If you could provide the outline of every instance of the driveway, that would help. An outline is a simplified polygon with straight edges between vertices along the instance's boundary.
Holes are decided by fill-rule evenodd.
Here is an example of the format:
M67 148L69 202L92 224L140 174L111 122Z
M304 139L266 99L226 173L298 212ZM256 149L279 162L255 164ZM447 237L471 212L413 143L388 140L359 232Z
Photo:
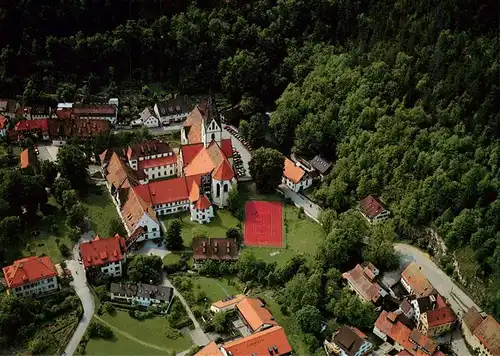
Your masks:
M284 194L284 195L292 200L296 206L304 208L304 213L319 224L319 215L322 209L319 206L303 195L297 193L292 190L287 186L283 184L278 185L278 190Z
M165 247L165 245L158 246L155 242L151 241L147 241L144 245L143 247L138 250L133 252L135 254L152 255L160 257L162 260L167 254L171 253Z
M176 289L164 273L163 279L162 286L165 286L173 288L175 297L176 295L184 306L190 318L193 322L195 329L193 330L188 330L190 336L195 344L199 346L204 346L208 344L210 340L203 331L200 325L194 316L189 306L184 298Z
M74 280L71 284L74 288L83 305L84 313L77 327L65 349L65 355L71 356L76 350L91 320L94 313L94 303L93 296L87 284L85 272L83 266L78 261L78 254L79 244L83 241L87 241L91 239L93 235L92 230L82 236L79 242L73 247L73 259L66 261L67 267L71 272Z
M475 306L480 312L481 310L454 282L451 278L447 275L433 262L428 254L410 245L399 243L395 243L395 249L400 256L402 268L413 261L422 267L424 273L429 281L440 294L445 297L460 320L466 312L468 308ZM459 355L470 355L470 354L460 333L457 329L453 334L452 345L453 350Z

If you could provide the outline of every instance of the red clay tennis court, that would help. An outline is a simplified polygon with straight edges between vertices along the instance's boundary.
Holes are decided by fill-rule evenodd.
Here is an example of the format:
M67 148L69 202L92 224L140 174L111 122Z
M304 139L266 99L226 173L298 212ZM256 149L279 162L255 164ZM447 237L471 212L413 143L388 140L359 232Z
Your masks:
M282 232L283 228L282 211L282 204L278 202L258 201L248 201L245 206L245 216L244 239L245 246L252 246L283 247L283 243Z

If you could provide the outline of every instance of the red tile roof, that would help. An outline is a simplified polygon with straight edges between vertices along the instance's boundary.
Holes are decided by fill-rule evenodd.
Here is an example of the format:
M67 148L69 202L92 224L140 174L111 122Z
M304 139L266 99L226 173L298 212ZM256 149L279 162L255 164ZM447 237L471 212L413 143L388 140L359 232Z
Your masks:
M216 169L214 174L212 175L213 179L221 181L226 180L230 180L234 178L234 172L226 158L219 165Z
M9 288L13 288L45 279L57 276L56 268L50 257L46 256L42 257L31 256L15 261L12 265L4 267L2 270Z
M227 343L222 346L227 352L231 352L232 356L242 356L255 354L259 356L264 355L270 355L269 349L277 349L272 353L275 355L283 355L291 353L292 349L289 343L283 328L279 326L274 326L265 330L255 333L243 338Z
M177 160L177 156L174 154L164 157L157 158L144 160L138 162L138 170L142 170L154 167L168 166L169 165L176 164Z
M440 308L436 309L426 312L429 327L434 327L451 323L455 322L458 319L452 309L448 306Z
M191 189L189 195L189 199L191 203L197 202L200 197L200 190L198 184L195 182L193 182L191 186Z
M363 298L367 301L377 302L380 297L380 287L377 282L372 282L372 278L365 273L365 268L358 264L355 268L349 271L342 274L342 277L350 282L351 285L353 286L357 293L361 294ZM369 268L366 270L371 272Z
M6 125L7 121L7 119L3 116L0 115L0 129L4 129Z
M360 201L360 208L363 213L370 218L373 218L377 216L382 212L384 208L380 200L377 198L371 195L370 195Z
M301 168L295 165L295 163L289 159L285 157L284 164L284 170L283 175L290 180L295 183L299 183L300 181L303 177L305 173L305 171Z
M31 162L29 149L25 149L21 152L20 157L20 168L24 169L30 167L32 162Z
M193 259L196 261L212 260L223 261L235 261L238 259L239 251L238 245L234 239L224 238L195 238L192 242Z
M211 203L205 195L203 195L196 201L195 208L195 209L202 210L207 209L212 205Z
M70 119L72 114L73 114L73 109L69 108L65 108L61 109L57 109L55 112L56 117L59 119Z
M167 153L173 152L170 146L165 142L157 139L153 139L142 143L130 145L127 151L127 157L130 159L136 159L136 158Z
M415 343L419 343L419 345L426 348L432 354L435 352L436 346L433 341L422 334L416 329L412 330L398 319L398 315L384 310L381 313L375 323L375 327L389 337L402 346L408 352L413 356L427 356L430 354L421 350L415 346Z
M36 129L40 130L44 132L48 132L49 130L49 120L47 119L36 119L32 120L25 120L18 122L15 126L15 130L18 131L36 130Z
M97 105L87 104L75 104L73 108L74 114L77 115L115 115L116 111L116 105L106 104Z
M492 355L500 355L500 324L489 314L476 328L473 333L480 341L485 347Z
M196 143L194 144L184 145L180 148L184 167L191 163L192 160L197 156L200 151L204 149L204 147L203 143Z
M191 112L187 118L183 125L187 133L186 135L189 143L197 143L202 142L202 134L203 114L198 104Z
M238 303L236 307L252 330L255 331L262 327L266 325L277 325L271 313L265 307L260 299L256 298L246 298L239 303Z
M476 328L483 320L483 318L479 312L476 307L472 306L463 317L463 321L472 333L473 333Z
M138 227L138 224L144 215L144 214L148 214L152 220L157 221L156 215L152 207L152 205L146 202L131 188L127 189L123 189L124 193L126 194L125 201L121 209L121 214L131 234L135 234L134 233Z
M85 268L87 268L99 266L113 262L117 262L123 260L123 256L122 251L125 252L125 240L119 235L117 234L113 237L103 239L98 236L92 241L82 243L80 246L80 254Z
M213 140L208 146L207 148L201 150L191 162L184 168L184 172L186 176L198 174L203 174L212 173L223 161L227 161L227 159L215 140ZM226 170L227 167L223 168ZM233 174L234 177L234 171Z
M215 341L211 341L211 342L197 352L194 356L223 356L223 354L220 350Z
M411 262L401 274L401 278L403 278L410 286L414 294L418 297L427 296L435 293L436 291L432 285L427 279L423 272L422 273L421 267L414 262Z
M139 180L136 174L124 160L115 152L113 152L110 158L105 170L106 174L106 179L109 183L113 185L115 189L124 188L129 188L138 184Z
M233 153L233 148L231 138L227 139L223 139L220 141L220 145L221 149L224 153L227 158L228 158L232 157Z
M182 177L152 182L148 183L150 184L141 185L134 187L134 191L148 204L157 205L180 201L185 200L189 200L189 191L188 189L189 183L192 188L194 181L198 186L200 183L200 176L196 176L188 180L187 177Z

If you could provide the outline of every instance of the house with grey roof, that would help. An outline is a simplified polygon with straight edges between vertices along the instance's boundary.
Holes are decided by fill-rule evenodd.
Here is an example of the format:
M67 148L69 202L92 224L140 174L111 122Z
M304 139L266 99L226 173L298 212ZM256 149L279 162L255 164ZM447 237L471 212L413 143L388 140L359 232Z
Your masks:
M169 287L140 283L135 284L133 283L111 283L110 290L110 298L112 301L125 302L146 307L153 305L169 305L173 297L173 288Z

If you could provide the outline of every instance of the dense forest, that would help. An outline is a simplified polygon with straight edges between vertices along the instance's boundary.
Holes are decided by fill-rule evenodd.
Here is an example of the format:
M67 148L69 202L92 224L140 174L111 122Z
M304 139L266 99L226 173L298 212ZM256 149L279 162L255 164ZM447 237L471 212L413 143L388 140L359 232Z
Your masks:
M490 288L486 304L496 316L500 316L500 58L499 2L494 0L438 0L434 1L342 0L214 0L210 1L114 0L99 1L77 0L7 0L0 8L0 94L7 97L25 92L25 99L40 97L33 93L53 95L62 100L71 100L77 91L101 92L159 82L172 91L189 94L218 91L248 114L272 109L269 129L283 153L296 152L308 158L319 153L336 162L334 169L314 195L320 204L339 213L345 211L367 194L380 194L394 212L398 236L408 238L418 227L433 226L453 250L470 245L474 250L479 275Z

